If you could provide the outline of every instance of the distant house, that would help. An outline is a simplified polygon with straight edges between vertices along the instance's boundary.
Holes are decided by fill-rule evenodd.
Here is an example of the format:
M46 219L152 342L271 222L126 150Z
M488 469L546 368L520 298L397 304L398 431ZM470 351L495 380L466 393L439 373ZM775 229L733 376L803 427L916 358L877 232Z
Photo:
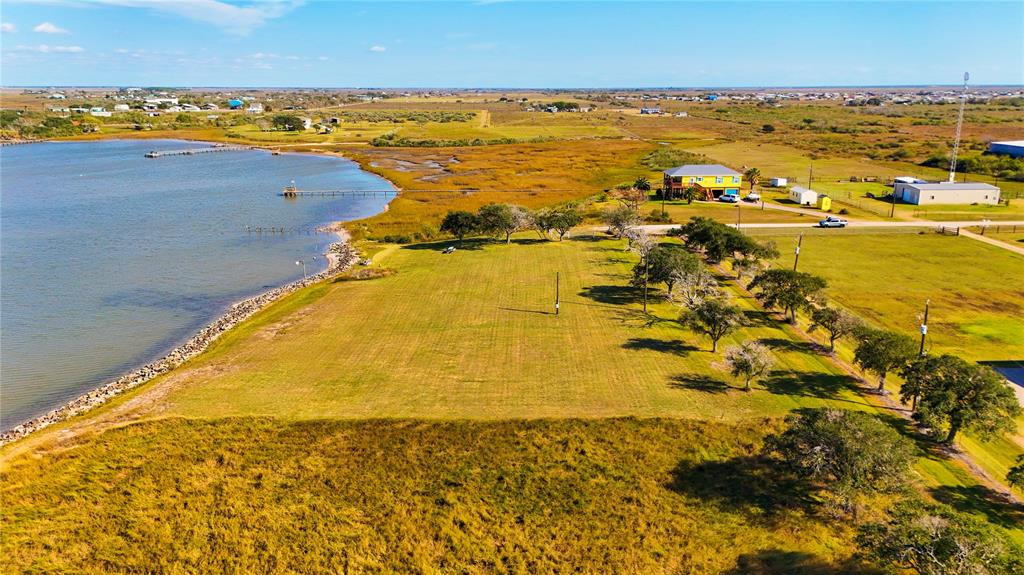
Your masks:
M302 117L301 119L303 124L303 129L307 130L311 128L312 124L312 120L310 118L306 117Z
M259 114L263 113L264 109L263 105L259 103L253 103L247 108L246 113L251 114Z
M682 111L678 112L677 112L673 115L676 117L688 117L688 112Z
M51 99L63 100L67 98L66 97L65 95L61 93L53 93L48 95L48 98Z
M217 104L213 103L208 103L201 107L205 110L213 111L214 110L219 110L219 106Z
M786 187L788 182L787 178L777 177L775 178L771 178L770 183L770 187Z
M643 107L639 109L641 115L660 115L661 111L660 107Z
M818 194L813 190L799 186L793 186L789 192L789 199L794 202L804 206L813 206L817 204L818 200Z
M241 109L244 105L244 101L236 99L232 99L227 102L230 110L236 110Z
M89 110L89 115L96 117L111 117L112 113L106 110L102 107L94 107Z
M127 104L116 104L113 109L116 111L120 112L129 111L131 107Z
M992 153L1009 155L1015 157L1024 157L1024 140L1018 140L1016 141L1012 141L990 142L988 151Z
M740 173L719 164L703 164L701 165L684 165L664 171L663 188L668 191L669 197L677 197L686 189L692 187L697 189L704 195L705 199L712 200L724 194L733 195L739 194L742 178Z
M711 101L715 101L719 98L717 94L710 94L705 97L706 100Z
M896 182L893 189L896 199L905 203L917 205L940 204L987 204L994 205L999 203L1000 193L1000 188L986 183L959 182L953 183L948 182L930 183L916 182L912 183Z

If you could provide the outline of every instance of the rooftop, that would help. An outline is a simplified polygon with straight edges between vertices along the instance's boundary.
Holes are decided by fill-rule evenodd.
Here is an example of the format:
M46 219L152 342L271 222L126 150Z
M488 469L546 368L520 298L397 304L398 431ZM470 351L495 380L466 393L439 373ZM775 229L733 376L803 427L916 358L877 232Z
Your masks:
M1024 140L1014 140L1010 141L994 141L990 143L992 144L1004 145L1017 146L1024 147Z
M978 182L957 182L953 183L947 182L939 182L935 183L920 183L908 184L913 187L921 190L938 191L948 190L950 191L959 190L991 190L996 191L1000 189L990 184Z
M740 176L740 173L719 164L703 164L699 165L685 165L669 169L664 171L665 175L673 177L682 176Z

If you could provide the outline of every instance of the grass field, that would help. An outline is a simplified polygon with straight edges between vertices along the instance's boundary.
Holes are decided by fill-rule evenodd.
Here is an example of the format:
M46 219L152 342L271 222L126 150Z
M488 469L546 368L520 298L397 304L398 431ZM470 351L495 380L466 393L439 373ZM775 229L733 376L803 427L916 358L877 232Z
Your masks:
M859 395L857 381L737 291L735 297L751 324L721 344L757 339L771 346L777 365L749 394L726 374L708 343L674 323L678 310L652 293L651 314L641 313L638 290L626 286L634 255L623 251L623 242L584 236L561 242L541 242L522 234L511 244L468 242L451 256L439 253L440 243L376 248L375 264L394 272L377 279L319 284L285 298L222 337L201 357L96 411L4 450L0 504L8 571L130 571L146 564L181 570L274 570L286 565L314 573L345 562L355 571L554 572L566 563L586 572L608 565L635 572L833 573L866 571L850 562L850 523L831 521L817 509L814 494L795 491L752 457L762 437L793 409L828 406L877 412L915 439L897 416ZM917 481L922 492L1000 524L1015 539L1024 540L1019 511L998 502L966 469L920 442ZM561 314L553 315L554 272L561 273ZM622 416L668 417L672 420L603 419Z
M1006 360L1024 358L1024 257L965 238L927 234L823 234L805 235L799 261L799 269L825 277L829 283L828 295L874 324L916 334L925 300L931 300L929 344L935 352L954 352L974 360ZM791 265L795 233L773 238L782 249L780 265ZM772 232L761 231L769 237Z
M818 233L805 235L798 268L827 278L829 297L877 326L904 332L916 338L925 300L930 301L927 348L931 354L950 353L975 361L1018 361L1024 358L1024 257L968 238L927 234ZM966 435L961 440L962 445L979 465L994 477L1003 477L1018 455L1024 454L1024 420L1021 416L1017 434L985 441ZM792 246L795 234L773 237L779 246ZM783 248L778 264L790 266L793 255ZM839 356L852 363L852 350L842 345ZM887 385L894 394L898 391L899 378L893 376Z
M708 352L709 344L676 324L679 310L652 291L651 317L640 314L637 290L626 286L633 259L617 241L580 239L542 243L524 234L517 245L490 244L444 256L434 244L393 249L378 256L379 263L398 272L372 281L327 284L271 307L262 319L230 333L202 360L175 374L160 413L202 417L258 414L292 417L453 417L462 418L664 416L733 420L757 416L779 416L794 408L826 405L863 406L850 387L852 382L821 358L789 343L785 329L764 320L750 301L739 299L755 323L721 345L759 337L776 343L779 363L764 392L749 394L730 388L735 383L716 365L721 358ZM562 314L553 316L555 271L561 274Z
M574 572L827 574L872 572L851 561L851 528L818 511L810 493L774 479L771 471L750 457L773 425L760 419L737 426L669 420L575 420L489 423L392 421L287 423L274 419L239 418L209 422L168 419L116 429L87 444L40 460L25 459L3 473L2 501L4 573L100 572L377 573L553 573Z

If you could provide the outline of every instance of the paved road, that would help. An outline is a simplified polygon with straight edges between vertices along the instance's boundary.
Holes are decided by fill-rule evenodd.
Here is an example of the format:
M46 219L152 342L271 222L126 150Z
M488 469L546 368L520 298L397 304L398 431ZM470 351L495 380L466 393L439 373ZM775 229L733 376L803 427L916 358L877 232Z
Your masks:
M933 221L888 221L850 220L848 227L853 228L937 228L941 226L947 228L977 227L980 223L974 220L937 222ZM741 223L741 229L818 228L816 223ZM660 224L658 225L646 225L640 226L649 233L656 234L664 233L670 229L679 228L680 224ZM1024 219L1014 221L1000 221L998 225L1007 226L1024 226ZM1016 247L984 236L983 240L1005 247L1016 248ZM961 229L961 235L982 236ZM603 231L607 228L597 228Z

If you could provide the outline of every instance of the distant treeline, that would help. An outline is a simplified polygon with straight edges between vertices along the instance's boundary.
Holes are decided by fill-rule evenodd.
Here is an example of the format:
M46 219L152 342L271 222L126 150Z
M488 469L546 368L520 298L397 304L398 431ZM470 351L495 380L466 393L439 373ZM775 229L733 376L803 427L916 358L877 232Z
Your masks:
M958 157L956 171L966 173L988 175L1005 180L1016 181L1024 181L1024 158L1017 158L1005 155L991 154L982 154L972 156ZM920 165L944 169L949 169L950 157L946 155L932 155Z
M358 122L381 123L428 122L448 123L453 122L466 122L471 120L476 116L476 112L436 111L344 111L340 115L345 121Z

